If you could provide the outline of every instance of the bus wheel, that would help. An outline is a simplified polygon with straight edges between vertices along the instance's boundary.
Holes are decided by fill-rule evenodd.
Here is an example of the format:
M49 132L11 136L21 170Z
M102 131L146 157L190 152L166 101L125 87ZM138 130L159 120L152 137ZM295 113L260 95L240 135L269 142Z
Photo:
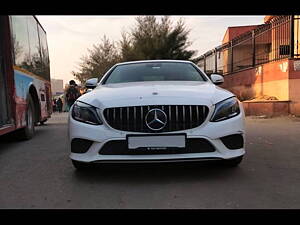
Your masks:
M34 126L35 116L34 116L35 114L33 101L31 97L32 96L29 96L29 100L27 109L26 114L26 127L21 129L19 134L18 135L21 141L22 140L27 140L31 139L34 135L35 130Z

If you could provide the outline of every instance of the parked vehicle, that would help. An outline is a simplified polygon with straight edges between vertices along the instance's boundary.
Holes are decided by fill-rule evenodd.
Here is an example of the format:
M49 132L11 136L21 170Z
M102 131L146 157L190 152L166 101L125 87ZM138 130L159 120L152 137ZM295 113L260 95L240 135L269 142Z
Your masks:
M15 131L18 138L23 139L29 139L33 137L35 131L34 126L38 123L44 123L51 115L52 109L50 76L49 57L47 43L46 33L35 16L0 16L0 108L0 135Z
M198 67L193 62L174 60L148 60L122 63L114 65L98 83L96 78L87 81L86 88L94 88L94 90L80 97L71 108L69 118L69 137L71 148L70 157L75 167L79 169L87 167L92 163L98 163L113 162L117 163L134 162L156 162L214 160L222 160L226 165L237 166L241 161L245 153L244 142L245 133L244 120L244 111L241 103L231 92L215 86L225 81L221 75L214 74L209 77Z

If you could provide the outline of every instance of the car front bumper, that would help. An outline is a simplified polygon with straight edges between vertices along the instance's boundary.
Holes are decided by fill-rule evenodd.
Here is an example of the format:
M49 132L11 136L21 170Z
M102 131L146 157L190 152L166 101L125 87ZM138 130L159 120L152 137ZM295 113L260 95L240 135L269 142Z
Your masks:
M112 163L141 162L139 163L154 162L167 162L208 160L229 159L235 158L245 154L245 135L244 114L243 109L238 116L219 122L210 122L209 118L200 126L193 129L164 133L164 134L186 134L186 139L201 138L206 140L216 149L212 152L188 153L156 154L123 154L105 155L101 154L101 149L107 142L115 140L116 141L126 141L128 135L137 135L135 134L144 135L141 133L129 132L116 130L110 127L105 123L102 125L95 126L79 122L73 119L71 115L69 115L69 128L68 132L70 146L73 139L77 138L91 141L91 144L86 152L82 153L77 153L71 152L70 157L72 160L89 163L103 163L107 162ZM241 148L229 149L225 145L220 138L239 133L243 138L243 144Z

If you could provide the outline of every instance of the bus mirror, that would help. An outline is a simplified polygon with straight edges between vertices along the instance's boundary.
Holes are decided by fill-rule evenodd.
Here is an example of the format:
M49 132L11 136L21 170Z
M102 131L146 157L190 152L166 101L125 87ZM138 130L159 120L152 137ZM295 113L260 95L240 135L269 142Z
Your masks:
M92 79L88 79L86 82L85 87L88 89L93 89L97 86L98 80L98 78L90 78Z

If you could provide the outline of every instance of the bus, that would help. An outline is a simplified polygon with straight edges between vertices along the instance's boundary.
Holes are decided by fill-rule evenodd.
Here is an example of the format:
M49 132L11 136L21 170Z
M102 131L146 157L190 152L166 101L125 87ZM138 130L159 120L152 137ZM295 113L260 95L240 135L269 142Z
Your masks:
M35 131L35 127L38 123L42 124L52 115L52 104L50 72L50 66L46 32L45 31L35 16L10 16L0 16L0 136L12 132L16 138L26 140L31 139L34 135Z

